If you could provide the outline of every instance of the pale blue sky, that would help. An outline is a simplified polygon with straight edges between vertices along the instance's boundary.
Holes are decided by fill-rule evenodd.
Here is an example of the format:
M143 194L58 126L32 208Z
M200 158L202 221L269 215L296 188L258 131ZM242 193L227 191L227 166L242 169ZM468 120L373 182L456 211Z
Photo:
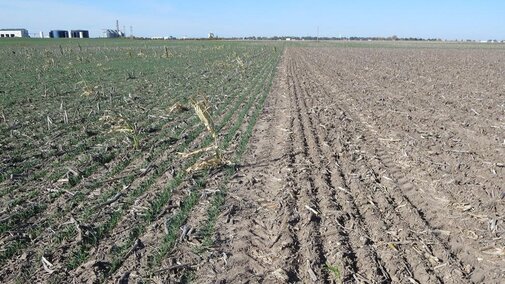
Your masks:
M131 24L135 35L150 36L202 37L212 32L220 36L260 36L289 35L293 36L316 35L318 25L321 36L389 36L455 39L505 39L505 1L493 0L423 0L375 0L334 1L326 0L270 0L246 0L242 1L220 0L209 1L197 0L176 1L150 0L139 1L129 0L116 1L82 0L0 0L0 28L28 28L30 33L47 32L52 29L89 29L92 36L100 36L104 28L115 28L115 20L119 19L121 28L126 25L127 35Z

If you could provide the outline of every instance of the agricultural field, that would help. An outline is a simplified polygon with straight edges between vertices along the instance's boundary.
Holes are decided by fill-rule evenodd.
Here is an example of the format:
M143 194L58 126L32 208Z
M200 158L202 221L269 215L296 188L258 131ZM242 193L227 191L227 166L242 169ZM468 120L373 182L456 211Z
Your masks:
M505 47L501 45L372 42L306 43L265 42L84 40L40 41L0 41L0 264L0 283L246 283L500 283L505 277L505 187Z
M281 45L259 44L191 42L157 46L153 43L90 41L61 42L60 44L20 42L16 45L1 47L1 84L0 245L0 283L32 281L67 284L69 279L86 282L114 281L132 267L143 267L131 278L164 280L171 271L164 268L175 265L174 252L185 239L180 230L195 213L196 208L203 211L203 218L185 233L189 236L197 236L203 242L198 248L203 251L210 244L216 215L224 193L220 190L232 175L245 149L270 88L282 50ZM193 110L190 99L205 101L219 139L219 146L226 164L216 170L186 171L209 153L185 157L178 155L211 145L213 141ZM137 261L139 254L143 255L141 265ZM178 271L191 271L182 266Z

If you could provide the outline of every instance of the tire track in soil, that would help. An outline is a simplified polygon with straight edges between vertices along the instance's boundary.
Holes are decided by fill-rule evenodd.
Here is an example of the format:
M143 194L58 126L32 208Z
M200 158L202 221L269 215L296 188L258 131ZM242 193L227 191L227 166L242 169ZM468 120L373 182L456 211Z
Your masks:
M303 219L301 235L304 244L308 252L304 259L307 261L307 266L304 270L306 277L314 282L328 280L328 274L324 267L327 262L327 257L328 251L325 247L328 241L322 234L321 230L326 223L326 219L328 214L326 206L322 206L321 201L327 198L327 196L321 196L324 189L328 187L324 178L324 169L320 159L320 147L318 137L315 135L312 118L308 116L307 107L303 96L305 91L300 84L300 79L297 75L298 65L294 59L290 58L291 63L290 84L290 94L296 109L296 117L293 129L294 139L292 142L296 148L300 148L303 156L297 154L295 163L302 166L302 169L293 171L293 175L295 190L299 193L298 204L298 209L302 214Z
M318 186L327 192L323 195L321 194L320 198L321 202L326 202L332 195L336 195L335 188L349 188L344 179L340 179L333 177L334 173L339 173L336 175L342 177L345 175L336 169L331 170L327 167L332 164L327 158L332 156L329 152L329 144L323 144L319 141L325 142L320 130L322 124L318 117L314 115L313 106L308 107L309 101L314 100L320 95L317 93L313 93L308 88L308 80L307 75L300 63L298 61L295 71L299 74L301 79L294 83L299 87L297 99L299 105L297 113L302 116L307 120L306 127L311 131L304 133L307 138L313 142L307 147L311 153L312 161L317 161L318 173L325 173L323 178L318 176ZM344 281L353 279L354 277L358 278L384 280L388 279L387 273L381 267L380 260L371 244L367 238L369 234L362 222L362 217L351 195L334 199L332 201L337 204L334 209L342 211L348 212L348 220L340 218L341 224L330 224L331 227L336 228L340 227L350 236L347 240L350 246L355 248L356 252L353 261L353 270L346 265ZM342 204L336 203L343 198L349 204ZM324 204L326 212L331 205L329 204ZM350 231L346 227L347 225L351 226ZM323 162L320 157L326 160ZM356 228L353 227L357 224Z
M325 103L321 100L326 94L317 89L306 71L306 67L300 64L297 69L303 79L305 98L303 98L304 106L298 112L310 114L309 119L311 123L310 128L314 132L313 137L317 132L316 140L323 141L323 143L318 142L312 149L320 149L319 153L314 153L316 158L318 154L324 158L324 164L320 164L320 172L328 172L327 176L328 184L323 188L328 188L332 190L332 194L326 194L320 200L325 201L332 195L339 195L336 200L346 200L347 204L338 204L337 208L347 213L348 222L352 228L341 227L346 231L350 232L349 242L354 243L354 246L358 248L359 253L356 261L360 272L346 269L347 274L344 278L344 282L352 279L356 281L388 282L391 281L388 270L395 271L400 267L406 266L405 262L401 265L393 260L393 265L389 265L382 260L380 255L390 255L382 251L379 253L371 237L377 235L377 233L369 230L371 224L381 220L367 221L376 219L373 215L369 215L367 210L358 204L362 203L367 204L369 200L360 200L360 190L354 191L353 185L353 181L349 180L346 173L351 172L344 164L341 158L334 155L330 150L336 148L340 150L339 152L348 151L341 139L336 143L333 141L325 140L324 134L328 131L322 122L330 126L331 129L335 129L335 122L326 120L328 116L319 117L314 110ZM358 188L363 187L367 185L360 185ZM336 117L333 114L328 117ZM341 192L335 192L337 188ZM346 121L345 117L341 120ZM353 136L351 132L349 136Z
M457 259L454 253L439 237L434 234L435 230L424 217L417 207L412 204L402 191L411 189L412 185L406 182L405 176L389 156L380 141L376 139L371 127L359 114L349 119L356 122L356 126L350 131L363 136L363 140L371 143L355 143L366 149L360 157L365 161L364 166L369 168L376 183L361 188L367 189L382 189L379 195L376 190L368 192L373 209L377 209L377 205L381 207L365 218L372 220L379 216L378 224L385 224L384 228L403 228L408 234L402 238L410 241L395 241L388 238L387 244L393 244L394 251L404 244L412 243L412 249L403 249L402 254L407 263L417 264L413 267L405 266L411 276L417 275L422 283L431 282L457 283L466 282L467 275L464 271L461 260ZM373 166L378 167L391 174L395 178L390 192L386 187L381 185L378 176L378 171L374 171ZM449 272L445 271L446 274L438 273L434 269L443 268L448 263ZM430 241L424 241L418 234L427 234ZM350 114L343 105L339 107L342 113ZM367 153L378 153L375 158L367 157ZM394 216L381 214L383 212L395 212ZM320 84L316 84L322 91L328 94ZM313 69L307 64L304 70ZM391 192L397 193L397 198ZM360 146L356 150L360 152ZM404 221L409 219L410 223ZM380 238L380 234L375 236Z
M250 215L256 217L249 220L241 220L232 231L238 234L238 239L227 240L233 244L224 248L226 255L231 254L229 260L221 264L240 267L252 267L250 273L236 272L212 267L221 279L231 280L245 277L252 280L254 275L262 280L273 278L279 281L329 282L329 275L323 266L337 264L344 267L344 280L348 281L371 278L384 279L387 273L369 267L378 267L376 254L371 246L362 249L367 239L359 238L363 225L359 223L358 230L345 230L346 221L344 216L337 217L337 211L345 205L336 205L335 188L331 183L334 178L328 177L328 173L320 158L320 137L314 133L314 122L307 115L307 106L302 95L306 90L302 90L297 74L298 66L291 57L286 56L289 61L283 64L287 70L281 73L284 80L284 89L288 89L289 100L275 100L274 104L289 105L289 129L281 128L290 132L289 136L272 126L263 139L274 137L274 141L286 141L282 148L287 156L287 174L280 171L282 178L276 177L260 184L254 176L249 181L247 191L236 192L237 195L254 191L260 195L260 202L270 195L275 182L287 180L281 195L274 195L274 204L278 202L275 215L281 216L282 221L274 221L267 211L263 219L259 217L252 203ZM248 215L244 207L241 212L237 212L233 199L254 199L250 196L236 196L227 201L231 211L235 209L235 215ZM277 151L271 149L272 145L268 143L259 151L261 155L252 155L254 161L262 155L266 158ZM286 127L286 115L279 118L282 123L275 119L270 123ZM355 240L361 240L360 244L352 243L359 251L355 252L349 243L349 234ZM265 260L269 247L279 257L275 260L271 258ZM359 260L359 266L366 276L361 276L357 271L356 255ZM259 219L273 222L268 227ZM340 246L339 251L331 250L332 246ZM268 246L268 239L274 239L273 245ZM271 170L260 170L260 175ZM218 231L226 231L231 229L225 227ZM232 188L230 195L236 194ZM284 140L277 139L284 135ZM277 164L269 167L275 169ZM324 197L316 198L323 193ZM316 174L316 167L320 174Z
M331 200L335 204L338 200L331 198L336 194L329 189L334 191L335 187L332 182L331 173L328 172L327 163L323 163L320 157L323 156L320 149L327 148L320 143L320 137L315 134L315 130L319 125L318 121L314 122L310 111L307 107L307 97L312 96L308 92L305 86L306 79L301 71L298 60L293 58L292 78L294 78L292 85L294 88L293 92L298 120L301 126L293 128L293 132L298 134L298 139L303 141L304 157L309 162L310 175L303 171L297 176L297 184L303 184L303 180L309 180L308 190L318 187L310 193L313 195L308 198L317 211L321 211L324 221L324 228L344 228L344 232L340 232L341 237L347 237L346 242L336 240L332 241L337 244L349 244L347 248L340 250L346 252L348 257L343 260L344 264L344 280L350 280L359 276L358 272L364 274L364 278L383 278L381 272L374 270L377 257L372 248L367 245L365 240L357 237L359 233L365 235L368 233L361 230L365 227L359 224L357 230L349 231L345 229L347 224L352 224L352 222L358 222L355 217L350 220L340 219L341 224L336 223L338 219L329 217L340 208L344 207L340 204L333 206L327 201ZM326 252L319 252L322 254L317 265L320 270L326 263L326 258L323 253L329 254L328 248ZM326 242L326 246L330 248L332 247L330 240L319 240ZM320 250L323 244L317 244L321 247L315 247ZM359 216L359 212L354 212L355 216ZM362 243L355 243L356 239ZM317 195L317 201L309 199L316 199ZM298 162L300 165L303 161ZM320 275L322 271L318 271Z
M423 177L425 183L431 183L440 178L440 172L432 169L433 175L426 172L431 170L422 165L413 166L410 173L404 174L401 169L394 161L400 159L399 155L390 154L391 150L400 152L399 147L391 146L384 142L379 140L376 146L378 167L391 168L387 175L393 177L393 184L394 190L403 190L404 194L397 202L406 203L411 210L415 210L421 218L417 233L424 236L431 245L435 255L440 254L446 256L452 266L440 267L447 263L439 264L438 269L445 270L445 279L461 279L463 274L468 281L478 282L483 280L494 281L503 277L503 269L500 269L499 259L490 259L489 255L483 254L482 248L493 247L499 238L491 234L488 239L480 237L468 238L468 232L476 231L484 235L489 229L488 225L479 228L479 224L473 224L464 220L463 216L455 217L448 206L436 205L432 207L427 199L437 197L428 195L423 190L422 186L414 182L416 174ZM357 117L368 130L368 135L375 136L381 134L375 129L380 129L375 122L380 120L375 112L361 106L356 112ZM456 202L469 202L475 205L475 210L481 210L485 211L485 205L478 206L476 201L482 198L482 192L472 191L462 195L455 194L450 190L443 190L444 194L449 197L449 202L455 207ZM480 154L486 154L486 147L475 142L479 141L480 137L464 138L463 141L471 140L471 149ZM426 148L418 146L417 151L409 154L416 159L430 161L430 155ZM357 108L360 100L351 94L347 100ZM473 180L481 177L472 173L464 172L459 174ZM488 183L499 182L499 178L494 177L487 181ZM475 212L467 214L474 217L478 216ZM329 74L321 69L323 77ZM427 230L422 226L429 226ZM351 78L356 75L350 74ZM366 118L364 114L369 114ZM449 163L454 163L449 159Z
M339 164L331 172L337 172L340 179L339 183L344 186L338 186L344 193L349 193L341 198L346 198L352 207L345 211L354 211L354 213L359 219L359 227L363 227L370 228L358 234L354 239L368 238L367 242L371 242L374 247L378 245L377 241L383 239L383 230L381 229L386 227L383 221L384 217L381 211L379 211L374 201L383 199L381 195L376 193L377 185L370 183L358 176L355 164L359 163L359 160L355 158L355 154L361 152L354 148L351 142L358 132L354 120L348 117L348 115L337 106L327 109L320 109L320 105L325 105L324 101L311 99L312 103L311 108L318 109L319 122L324 122L323 128L329 125L331 129L326 131L328 136L334 131L335 127L342 127L337 135L337 143L326 139L326 145L337 146L338 150L337 155L332 155L329 151L325 151L326 156L333 157L333 163ZM402 275L398 276L405 279L412 278L411 266L407 260L403 258L394 257L391 251L378 248L373 254L373 258L375 263L376 275L370 275L368 279L380 281L391 281L388 271L390 271L394 281L398 281L397 273ZM305 80L307 87L307 93L318 94L318 98L328 98L328 94L317 83L305 73ZM338 117L343 123L335 125L332 121L328 121L328 117ZM302 70L308 70L307 62L304 62L304 66L297 69ZM325 139L323 131L318 132L321 140ZM367 168L370 166L364 163L361 168ZM363 189L370 192L363 195ZM374 224L381 224L377 230ZM364 172L363 175L368 176L369 172ZM382 262L381 255L386 261ZM422 273L426 275L426 269ZM323 149L329 148L327 147L320 147ZM327 165L332 164L331 160ZM314 114L315 110L310 112ZM315 128L321 130L321 127ZM395 208L388 208L392 210Z

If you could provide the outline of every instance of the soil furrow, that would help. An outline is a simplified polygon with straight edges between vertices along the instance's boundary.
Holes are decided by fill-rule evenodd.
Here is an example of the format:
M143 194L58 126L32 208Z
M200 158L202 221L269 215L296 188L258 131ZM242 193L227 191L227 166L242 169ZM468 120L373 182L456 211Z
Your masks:
M301 255L299 259L302 269L301 273L304 274L305 281L323 281L328 278L326 272L322 269L326 261L325 253L321 237L320 226L321 219L318 198L318 192L320 187L322 187L322 179L314 172L319 163L315 160L320 156L317 152L317 143L311 132L311 123L308 118L304 109L304 103L301 97L303 92L299 84L299 79L297 74L295 73L298 68L296 61L288 57L292 61L290 78L291 80L290 97L293 101L296 113L293 129L295 148L302 152L304 155L296 155L295 164L301 165L300 169L292 172L295 182L295 190L298 194L297 209L300 215L301 223L298 227L299 231L299 237L302 247Z
M412 258L412 263L416 263L416 252L422 256L425 268L422 268L422 272L418 269L417 273L421 273L423 281L428 281L430 275L436 275L431 267L438 267L442 264L449 263L452 268L450 273L457 273L453 276L461 277L465 275L460 260L454 259L454 254L447 245L438 245L445 242L431 232L437 231L428 222L419 211L408 199L405 195L399 195L402 202L398 202L388 191L383 191L380 195L374 195L371 191L372 201L378 201L383 200L382 193L387 193L387 201L380 206L388 205L382 211L387 212L402 212L403 214L397 213L399 220L417 220L417 226L409 229L413 232L408 234L408 239L418 240L413 243L420 248L413 247L415 251L414 253L407 253L406 255ZM395 182L392 189L394 191L400 191L411 188L411 184L403 182L404 175L395 177L398 173L398 168L390 163L387 165L381 164L390 177L392 170ZM421 237L417 235L421 232L429 235L428 239L431 240L427 246L423 240L427 236ZM387 152L376 146L381 143L377 141L375 149L366 149L370 151L375 150L383 155ZM396 207L402 208L405 204L412 208L408 210L392 210ZM371 137L363 133L365 137L364 141L374 141L375 138ZM354 120L361 121L366 125L360 117L354 117ZM358 128L350 132L352 133L361 132ZM412 224L404 224L403 227L412 227ZM451 282L452 278L442 280ZM366 127L360 127L360 129L366 129ZM366 157L367 150L363 156ZM364 143L363 145L371 145ZM369 186L367 188L374 188ZM378 188L385 188L381 186Z
M317 132L321 141L324 141L323 126L325 132L330 132L341 127L335 123L334 119L329 120L325 117L333 118L336 116L330 115L331 116L322 115L319 106L324 106L326 94L317 88L309 75L305 74L304 78L306 87L307 101L312 102L310 110L305 110L318 120L318 124L313 124L312 129ZM342 158L346 156L349 151L345 145L335 145L333 141L325 141L329 147L325 147L320 142L318 148L324 150L325 154L325 165L329 165L337 163L341 169L334 168L330 173L330 181L332 172L340 172L338 176L343 177L340 184L335 184L333 188L340 188L346 190L347 187L353 193L353 187L349 184L354 183L354 179L350 180L343 172L353 172L354 170L346 165ZM368 266L374 268L367 273L367 277L373 281L390 281L388 269L394 271L405 265L396 264L390 265L382 260L383 254L390 259L390 253L379 250L376 247L375 240L365 240L364 241L368 248L372 265ZM351 197L351 202L359 219L364 223L360 227L366 224L366 228L373 228L372 224L378 220L372 222L368 221L375 219L373 215L370 216L367 209L356 205L362 202L368 203L367 199L363 201L358 190L353 196L349 195L346 197ZM328 148L335 148L341 151L339 154L340 158L334 159ZM370 236L372 232L366 230L359 234L361 239L365 236ZM341 142L353 138L349 136L343 136L337 141ZM298 70L308 70L305 65ZM341 117L341 121L346 121L345 117ZM328 171L328 168L324 168L323 171ZM367 185L359 185L360 188ZM317 118L320 115L322 119ZM306 71L301 73L307 73Z
M391 212L375 206L383 201L382 194L378 189L381 188L378 184L368 182L369 169L370 165L363 163L356 159L352 159L353 155L361 155L359 148L353 146L361 141L353 141L356 131L356 127L351 127L350 119L346 116L345 112L341 111L337 105L329 109L323 109L318 112L322 118L321 122L324 122L326 135L332 135L334 130L340 128L339 132L343 135L338 140L346 142L338 147L343 151L335 159L344 172L354 172L368 178L360 181L361 177L355 178L349 178L343 175L345 187L349 188L351 192L356 188L354 196L359 200L357 204L362 204L358 210L362 212L366 225L370 228L378 227L379 231L371 229L370 233L376 246L382 257L389 260L381 264L377 259L378 267L385 266L389 272L385 271L381 279L388 279L390 273L396 282L399 279L415 278L411 271L411 263L416 263L420 262L418 259L410 261L398 255L396 247L387 247L386 245L392 245L396 242L383 232L384 228L390 228L395 226L395 222L387 221L388 218L381 212ZM308 83L313 92L320 94L323 98L328 96L325 90L316 82L311 78L307 78ZM333 122L335 120L328 120L327 117L339 117L339 121L342 121L343 128ZM426 278L428 274L426 266L421 273ZM313 107L324 105L324 102L317 101ZM324 139L323 131L319 131L319 135ZM334 147L333 141L327 141L328 144ZM351 156L351 162L345 156ZM368 193L362 194L364 188ZM354 165L362 164L358 167Z

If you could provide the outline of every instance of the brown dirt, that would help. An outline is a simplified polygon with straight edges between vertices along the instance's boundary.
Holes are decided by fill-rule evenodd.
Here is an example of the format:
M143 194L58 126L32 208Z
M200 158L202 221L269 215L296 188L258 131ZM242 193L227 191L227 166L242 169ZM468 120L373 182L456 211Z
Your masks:
M204 263L198 266L195 278L197 283L287 282L314 283L500 283L505 277L504 203L505 199L504 178L505 170L504 69L501 63L505 60L504 51L440 49L371 49L287 48L271 93L256 127L243 166L230 184L223 211L217 223L215 244Z

